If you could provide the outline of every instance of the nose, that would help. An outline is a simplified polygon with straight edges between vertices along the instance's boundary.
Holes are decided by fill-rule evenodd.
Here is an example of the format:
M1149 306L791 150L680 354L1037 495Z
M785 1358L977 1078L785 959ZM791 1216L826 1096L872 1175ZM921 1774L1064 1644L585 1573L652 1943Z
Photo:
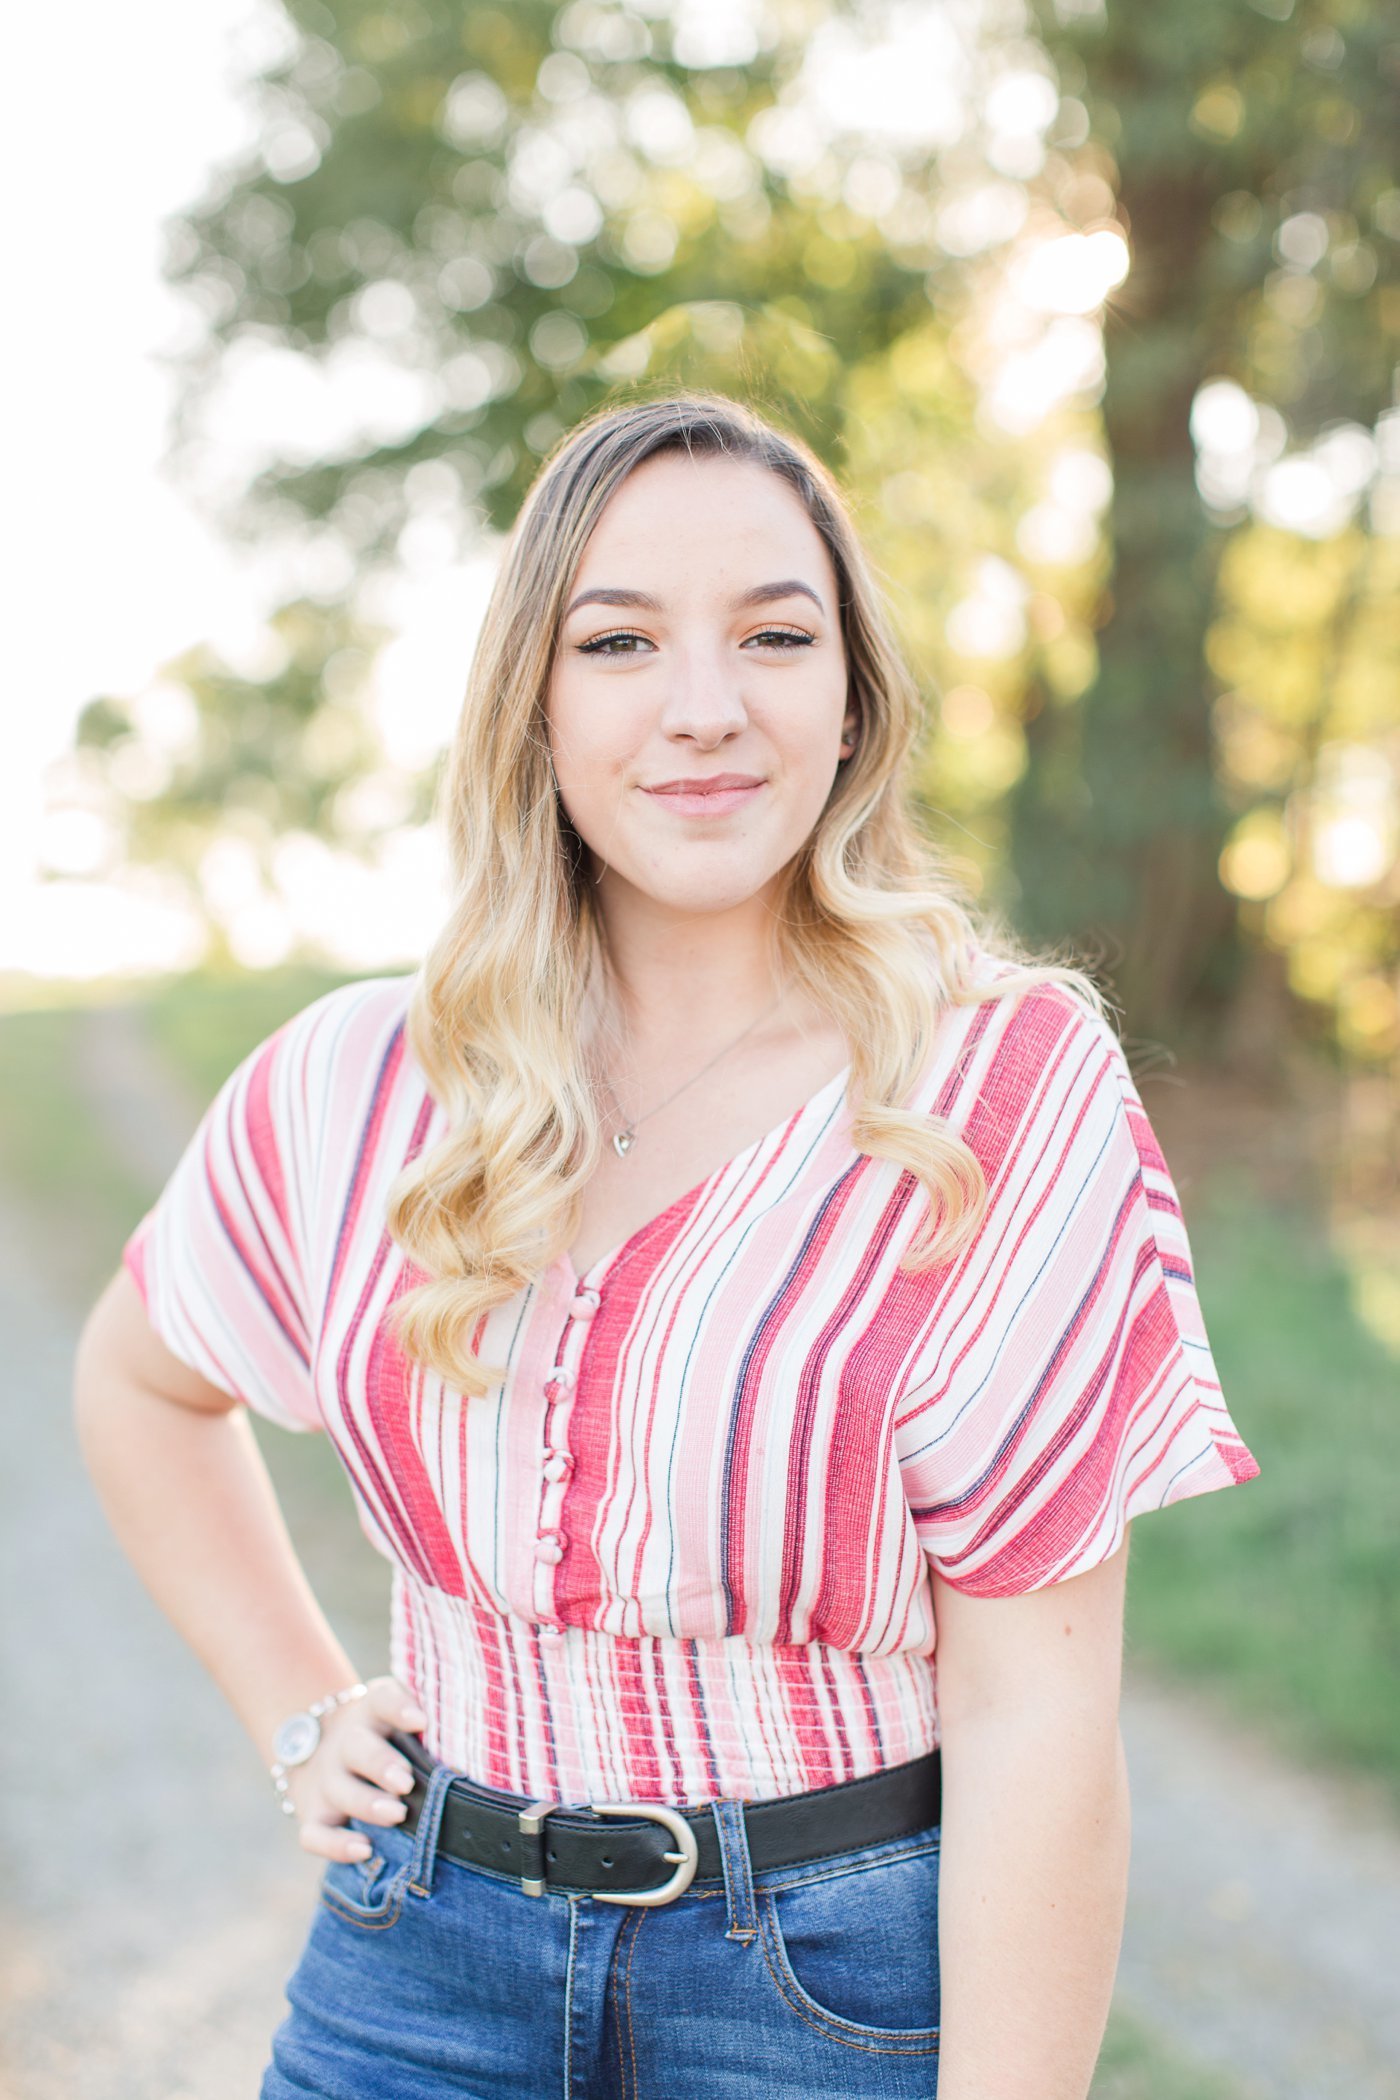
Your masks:
M661 727L668 736L689 737L706 749L746 727L748 718L740 671L727 650L697 641L679 646L671 652L667 684L661 712Z

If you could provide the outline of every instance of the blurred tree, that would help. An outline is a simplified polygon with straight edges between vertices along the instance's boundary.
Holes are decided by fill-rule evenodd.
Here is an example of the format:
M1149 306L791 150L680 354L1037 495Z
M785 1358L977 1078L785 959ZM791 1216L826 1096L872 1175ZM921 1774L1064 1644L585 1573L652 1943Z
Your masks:
M275 551L296 583L297 681L324 655L368 654L349 639L376 575L402 557L425 520L463 546L510 523L543 454L591 406L623 393L693 383L737 393L796 425L863 497L930 686L959 666L941 631L981 553L1015 564L1014 529L1058 426L1015 440L975 427L977 343L951 347L978 286L977 242L956 253L939 240L935 209L954 182L970 192L990 174L974 120L947 122L945 149L918 131L873 150L866 131L804 108L804 72L817 32L846 29L855 56L881 25L829 0L788 0L736 28L727 61L702 10L536 0L509 8L411 5L383 13L359 0L288 0L288 48L261 72L258 162L225 171L208 203L171 226L168 270L201 318L183 367L177 460L187 483L224 524ZM314 805L325 836L353 846L344 797L322 795L308 688L239 678L207 652L178 668L215 746L178 767L166 791L129 809L130 849L184 857L193 881L227 757L220 723L237 691L252 725L280 722L264 764L243 740L261 827L303 823ZM982 742L965 722L927 764L932 820L958 826L994 807L1022 756L1014 646L996 696L1000 736ZM321 375L344 427L333 444L321 413L257 473L223 434L232 394L267 370L284 376L288 352ZM970 106L1023 49L953 47L964 68ZM993 826L970 833L974 874L993 882L1004 857ZM81 727L94 757L121 739L109 699ZM1051 107L1044 54L1030 50Z
M688 382L721 387L793 422L843 476L935 707L920 773L931 825L1030 934L1104 958L1134 1026L1159 1032L1238 997L1241 909L1250 953L1299 948L1304 913L1269 912L1232 839L1259 796L1220 755L1268 690L1217 690L1260 596L1228 597L1221 553L1247 539L1268 565L1281 536L1257 538L1245 487L1212 485L1192 434L1204 382L1232 382L1245 409L1302 447L1344 414L1369 425L1391 397L1400 203L1385 162L1396 93L1395 37L1350 0L1195 1L1165 17L1078 0L987 1L978 17L811 0L709 10L697 0L523 0L462 10L438 0L286 0L286 45L259 72L260 150L170 230L169 273L200 318L184 358L178 463L200 500L278 559L290 583L280 671L238 675L206 650L176 671L200 710L202 743L129 812L131 849L199 870L211 832L235 823L270 864L282 829L361 848L396 807L410 823L426 809L429 781L353 793L377 758L350 730L372 678L374 583L425 545L462 549L509 524L540 459L569 425L605 398ZM230 405L296 369L307 414L250 467ZM1385 586L1382 567L1362 589L1339 587L1333 642L1374 667L1383 619L1356 611ZM1265 790L1282 809L1327 740L1316 679L1294 769ZM95 763L133 733L119 703L103 701L81 726ZM1374 1024L1386 967L1370 941L1368 1011ZM1293 989L1318 997L1316 959Z
M1393 1065L1400 1059L1400 532L1368 532L1354 521L1318 542L1257 522L1231 534L1221 567L1218 606L1206 639L1210 669L1225 689L1212 710L1218 773L1234 821L1221 860L1226 887L1237 897L1255 961L1249 991L1232 1016L1232 1039L1242 1059L1258 1063L1279 1052L1281 986L1328 1018L1344 1051L1356 1060ZM1394 1136L1400 1140L1400 1089L1395 1089Z
M1394 150L1400 133L1400 31L1394 15L1357 0L1194 0L1168 10L1037 0L1038 21L1065 83L1077 89L1089 115L1080 179L1109 178L1132 247L1132 274L1107 313L1104 429L1116 481L1110 525L1113 563L1095 681L1073 713L1044 709L1031 723L1031 764L1016 789L1011 835L1030 929L1057 934L1101 924L1121 954L1115 982L1136 1023L1153 1029L1201 995L1217 1005L1234 993L1240 963L1232 901L1218 874L1232 806L1215 773L1211 630L1223 550L1248 517L1242 488L1208 510L1197 487L1192 408L1205 381L1227 379L1272 411L1279 438L1302 450L1338 421L1365 430L1393 403L1400 318L1400 207ZM1305 733L1283 787L1303 789L1329 705L1330 656L1315 662L1297 713ZM1060 783L1079 774L1082 822L1065 827ZM1340 618L1353 624L1367 594L1344 591ZM1278 1030L1254 1029L1255 1050L1280 1042ZM1282 582L1292 559L1271 540Z

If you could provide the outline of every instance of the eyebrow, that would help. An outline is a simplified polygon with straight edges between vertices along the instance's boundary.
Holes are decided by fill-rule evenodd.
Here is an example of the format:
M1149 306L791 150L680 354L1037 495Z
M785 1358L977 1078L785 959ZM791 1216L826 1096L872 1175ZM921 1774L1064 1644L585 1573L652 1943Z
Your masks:
M731 610L737 611L748 607L767 603L796 594L806 595L820 610L825 611L821 597L813 587L797 578L755 585L731 600ZM592 603L662 612L664 608L660 600L646 592L622 588L599 587L579 594L566 609L565 618L581 607Z

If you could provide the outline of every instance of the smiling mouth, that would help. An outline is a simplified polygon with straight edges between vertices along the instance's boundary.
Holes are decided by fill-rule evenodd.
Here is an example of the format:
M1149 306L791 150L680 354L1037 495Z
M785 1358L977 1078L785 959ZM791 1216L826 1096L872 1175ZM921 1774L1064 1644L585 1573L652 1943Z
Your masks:
M649 791L699 793L751 787L761 784L763 776L742 775L736 772L724 772L709 776L678 776L668 781L652 784Z
M678 814L691 815L717 815L742 806L767 784L761 780L750 780L726 786L666 786L642 790Z

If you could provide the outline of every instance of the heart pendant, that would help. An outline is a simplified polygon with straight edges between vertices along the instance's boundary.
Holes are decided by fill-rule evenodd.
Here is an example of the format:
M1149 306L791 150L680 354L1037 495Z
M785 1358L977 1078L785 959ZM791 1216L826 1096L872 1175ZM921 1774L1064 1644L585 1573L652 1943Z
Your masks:
M625 1156L630 1149L635 1140L635 1133L631 1131L619 1131L613 1134L612 1142L615 1150L619 1156Z

